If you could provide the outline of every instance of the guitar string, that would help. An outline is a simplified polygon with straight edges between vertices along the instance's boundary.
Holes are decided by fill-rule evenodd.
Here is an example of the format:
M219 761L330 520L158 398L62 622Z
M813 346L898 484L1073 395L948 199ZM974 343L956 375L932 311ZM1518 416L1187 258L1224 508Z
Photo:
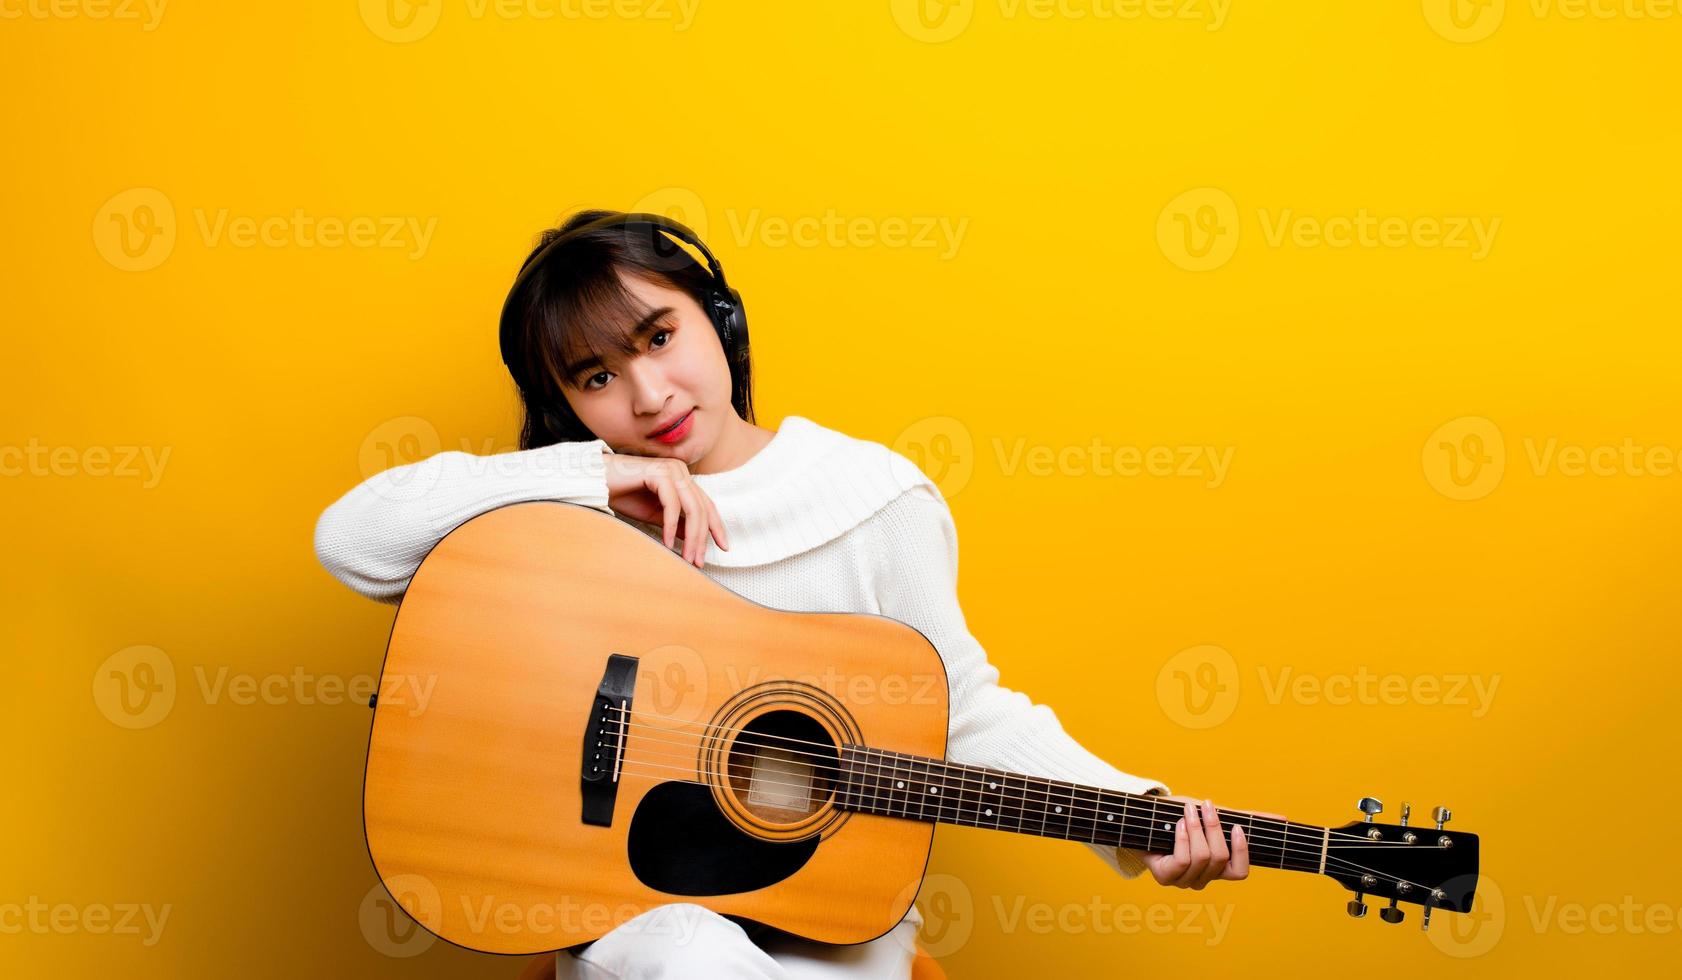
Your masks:
M965 826L971 826L990 829L1012 830L1002 823L988 824L977 822L971 823L958 819L959 814L951 813L953 819L939 821ZM1300 854L1304 856L1300 860L1307 860L1316 867L1320 851L1316 848L1301 848L1291 844L1292 858ZM693 770L686 767L680 767L643 763L633 763L633 767L640 769L651 768L685 772L691 775L697 775ZM629 774L640 778L661 779L669 779L670 777L654 775L650 773L638 771ZM926 812L914 816L907 811L904 818L921 820L932 816ZM1085 839L1078 836L1069 836L1062 839L1080 841ZM707 783L696 780L690 780L697 785L707 786ZM1049 834L1044 834L1040 836L1057 837L1061 835ZM868 810L860 809L853 812L870 813ZM1124 843L1116 846L1129 846ZM1285 859L1282 853L1281 860ZM1016 830L1024 830L1020 827Z
M838 751L834 745L789 737L756 732L741 728L731 728L727 726L712 726L707 723L697 722L631 709L628 713L643 717L671 718L683 724L700 726L709 729L709 734L693 735L662 726L643 725L633 722L621 724L622 731L630 727L636 727L676 735L683 738L697 738L696 747L700 748L702 741L716 737L712 733L724 733L731 732L778 740L797 744L819 746L827 751L815 752L788 749L789 754L814 756L827 760L830 754ZM1001 778L1013 778L1024 783L1023 789L1029 788L1027 784L1038 782L1043 783L1048 794L1057 787L1053 786L1054 781L1036 777L1011 773L1001 774ZM960 766L966 770L982 768L937 759L915 760L911 757L899 757L896 752L895 758L905 760L908 764L914 761L926 761L947 769L948 773L952 771L951 767ZM1126 799L1136 800L1141 802L1150 801L1153 809L1159 805L1160 798L1139 794L1128 794L1113 790L1104 790L1102 792L1119 793ZM867 764L875 765L878 770L888 769L898 774L918 775L910 767L902 768L897 764L885 767L872 760L866 759ZM1222 810L1216 807L1217 813L1241 813L1247 818L1253 818L1278 823L1273 818L1263 817L1244 811ZM975 783L991 782L994 780L963 775L958 777L960 781ZM886 752L866 746L858 746L866 752ZM1160 805L1169 805L1179 802L1163 800ZM1075 788L1088 788L1098 791L1099 787L1075 787L1075 784L1067 784ZM648 737L626 734L626 738L646 738ZM1176 806L1170 806L1171 811L1178 812L1180 808ZM1341 835L1364 840L1354 835ZM877 756L876 759L886 759L886 756ZM612 708L617 712L625 709ZM924 775L935 774L931 772Z
M1283 847L1276 845L1264 845L1281 851L1281 870L1319 871L1318 859L1321 853L1319 849L1289 843ZM1398 883L1407 880L1396 876L1357 864L1348 859L1335 856L1328 851L1326 858L1328 866L1337 865L1336 869L1349 874L1369 874ZM631 767L662 769L698 775L692 768L669 766L645 763L626 763ZM1010 830L1001 824L964 823L955 819L946 822L962 826L972 826L984 829ZM622 769L621 776L629 775L637 778L671 780L671 777L644 772L628 772ZM1283 868L1287 850L1293 860L1308 862L1308 866ZM1048 834L1038 834L1049 838L1085 842L1085 838ZM907 812L906 818L922 820L928 816L926 812L912 818ZM1345 850L1362 845L1340 845L1337 850ZM699 780L681 780L703 786L709 785ZM1413 886L1426 888L1418 883L1409 882ZM1123 843L1115 846L1128 846ZM863 810L854 812L870 812Z
M861 791L853 789L851 781L836 787L830 792L810 792L813 788L809 782L792 782L755 776L749 778L758 783L781 786L808 791L807 795L793 797L809 805L818 805L833 799L865 812L870 812L870 808L847 798L861 795ZM1324 827L1320 834L1305 833L1301 835L1303 843L1290 842L1288 834L1266 828L1245 828L1251 843L1273 849L1294 848L1303 853L1319 854L1321 849L1312 843L1314 837L1324 837ZM1159 817L1122 813L1119 826L1129 830L1137 830L1146 824L1152 837L1159 829L1166 833L1173 833L1171 825L1159 828L1155 824L1166 822ZM1374 849L1389 847L1418 847L1395 841L1365 841L1361 843L1338 843L1328 847L1333 850ZM627 765L646 765L683 772L699 777L699 771L691 766L670 766L627 759ZM951 803L937 802L936 807L943 812L949 810L957 818L966 802L949 796L944 798ZM1111 820L1098 821L1095 817L1081 816L1081 820L1090 822L1096 827L1117 824ZM1018 830L1023 827L1022 816L1029 812L1024 808L1018 808ZM907 816L911 798L927 802L928 797L919 795L905 799ZM688 760L688 756L661 755L660 758ZM1051 817L1047 814L1041 817L1042 828ZM890 797L882 805L887 808L895 802ZM919 812L926 812L927 806L919 804ZM881 801L883 797L872 797L872 801ZM1284 843L1269 842L1270 837ZM981 816L979 812L976 817L978 827Z
M1320 849L1314 848L1310 844L1300 845L1294 845L1289 841L1291 821L1287 820L1281 822L1272 818L1263 817L1244 811L1226 811L1230 812L1241 812L1244 822L1248 824L1251 837L1263 846L1281 850L1282 855L1285 848L1278 844L1268 844L1265 839L1269 836L1274 836L1286 842L1284 847L1292 847L1301 846L1303 850L1318 853ZM777 736L766 733L749 732L745 729L735 729L724 726L712 726L706 723L692 721L634 709L622 709L610 705L609 708L623 714L671 718L683 724L705 728L714 733L733 732L757 735L761 737L772 738L797 744L802 744L822 747L829 752L835 751L835 747L831 745L784 736ZM1372 842L1363 836L1338 832L1332 832L1327 828L1320 828L1323 841L1326 846L1328 864L1333 860L1329 853L1332 847L1330 837L1335 836L1363 842L1359 844L1345 844L1340 842L1336 847L1340 850L1346 850L1355 847L1366 847L1383 846L1383 842ZM1149 801L1152 806L1152 820L1164 820L1157 806L1168 804L1171 812L1179 811L1183 818L1183 806L1177 808L1172 806L1175 801L1161 801L1153 797L1135 794L1124 795L1124 799L1136 800L1141 803ZM1405 880L1396 876L1358 865L1345 859L1336 859L1338 864L1346 866L1346 870L1383 877L1399 883ZM662 726L655 726L637 725L637 727L650 728L663 733L702 739L710 736L690 736ZM901 769L896 765L889 767L897 774L907 774L915 778L915 771L908 769ZM941 760L926 760L947 768L954 764L945 762ZM1103 812L1095 808L1075 807L1075 809L1093 813ZM1273 828L1265 827L1259 828L1255 827L1254 822L1259 820L1266 824L1272 824ZM969 779L962 777L966 781L978 783L988 781L977 779ZM636 722L622 722L622 730ZM1395 841L1395 846L1417 846ZM646 736L635 736L625 732L625 739ZM1223 811L1216 807L1217 820ZM799 754L813 755L817 757L818 753L805 752ZM1017 798L1027 802L1029 797L1023 796ZM693 773L692 769L687 769L678 770ZM1258 829L1263 833L1259 838L1257 834ZM1129 815L1124 814L1124 824ZM1174 832L1165 827L1165 832ZM795 750L788 750L791 754L795 754ZM921 811L926 811L926 807L920 807ZM697 741L697 750L701 742ZM1230 822L1239 823L1238 819ZM1048 782L1047 789L1051 788ZM1168 824L1172 821L1163 821ZM1151 832L1154 836L1154 827ZM1035 777L1023 777L1030 779ZM824 757L827 758L827 752ZM928 775L933 773L924 773Z
M634 716L668 718L684 724L707 728L710 733L724 733L731 732L805 745L820 746L828 751L822 753L789 749L785 750L791 754L812 756L828 760L830 753L838 752L835 746L813 741L750 731L746 729L723 726L711 726L707 723L691 721L634 709L627 711L609 705L611 710L628 713ZM697 750L704 740L715 737L711 734L692 734L680 732L667 727L630 722L621 724L621 731L633 727L674 735L684 738L696 738ZM1172 805L1177 802L1143 794L1123 794L1126 799L1152 803L1152 807L1167 806L1173 812L1178 812L1182 808ZM1249 811L1227 810L1216 807L1217 816L1224 814L1240 815L1247 820L1260 820L1277 825L1282 822L1274 818L1260 816ZM1016 774L1005 774L1021 781L1045 783L1047 793L1057 788L1052 781L1041 778ZM1363 835L1333 830L1332 836L1368 843L1368 838ZM992 778L979 778L960 773L958 781L980 784L994 782ZM896 764L888 767L877 765L878 769L887 768L896 774L918 775L911 768L901 768ZM967 770L971 768L964 764L935 759L925 760L943 767L962 766ZM1400 841L1386 842L1398 846L1413 846ZM867 752L881 752L866 746L859 746ZM1074 788L1101 789L1098 787L1081 787L1074 784L1068 784ZM626 733L626 738L649 738ZM1103 812L1097 808L1087 808L1093 812ZM1122 791L1103 790L1103 792L1118 793ZM1287 824L1293 822L1286 819L1282 823ZM1430 829L1420 825L1419 829ZM873 764L867 759L866 764Z
M1299 862L1306 862L1306 866L1292 866L1291 870L1320 871L1319 860L1322 854L1321 848L1308 843L1297 843L1286 840L1284 844L1268 841L1268 833L1251 834L1250 840L1259 847L1279 851L1279 866L1284 869L1287 858ZM958 803L949 807L937 805L934 819L958 825L1012 831L1003 819L986 824L978 813L973 820L965 820ZM1341 844L1327 850L1325 854L1327 862L1333 869L1354 873L1369 872L1399 882L1404 879L1355 864L1350 860L1335 856L1332 852L1375 847L1380 845ZM662 769L698 776L693 767L669 766L632 760L626 764L636 768ZM1100 844L1100 840L1085 838L1076 833L1072 824L1065 821L1065 827L1071 832L1063 835L1044 833L1046 821L1042 819L1039 835ZM930 815L925 807L920 806L918 815L911 815L908 804L902 816L909 819L928 819ZM1140 832L1141 828L1133 824L1138 818L1125 819L1120 826L1121 831ZM1272 855L1258 852L1252 862L1267 867ZM806 797L805 802L821 804L832 797L821 795L815 798ZM871 809L846 802L855 812L872 813ZM1118 834L1117 847L1135 847ZM1029 833L1019 816L1015 831ZM632 774L644 778L671 778L639 772ZM846 793L833 794L839 808ZM1109 824L1093 821L1093 830ZM698 785L709 785L697 780ZM806 785L784 783L780 785ZM894 816L890 809L887 815Z
M1280 867L1284 867L1288 857L1294 861L1307 862L1310 867L1292 867L1293 871L1322 871L1319 862L1320 857L1325 856L1325 864L1339 871L1343 871L1349 874L1372 874L1379 877L1387 877L1396 883L1400 883L1405 880L1401 877L1358 864L1344 857L1334 856L1331 851L1349 851L1363 847L1375 847L1379 844L1341 844L1331 848L1329 842L1325 842L1327 848L1324 852L1318 847L1312 846L1312 836L1302 844L1288 840L1288 834L1283 841L1283 845L1276 842L1268 842L1269 833L1263 830L1262 834L1250 834L1250 840L1258 846L1280 852ZM937 803L937 813L934 820L975 827L986 827L977 814L977 819L967 825L960 817L959 803L955 803L949 815L947 808ZM692 767L671 767L657 763L644 763L644 761L626 760L627 767L646 768L659 768L673 772L680 772L695 778L700 774ZM917 817L912 817L908 805L904 815L909 819L928 819L927 807L918 807ZM1066 840L1086 840L1075 835L1038 834L1047 837L1062 837ZM1258 854L1255 862L1260 862L1260 866L1267 868L1268 854ZM649 773L638 772L631 775L638 775L642 778L670 778L668 777L655 777ZM1005 828L1001 821L991 825L992 829L1009 830L1009 826ZM809 798L806 803L821 803L826 797ZM1019 818L1017 832L1027 832ZM1129 821L1125 818L1121 829L1129 829ZM1045 830L1046 821L1041 819L1041 830ZM1117 846L1124 847L1128 845L1120 841L1120 834ZM1093 829L1097 829L1098 825L1097 820L1093 820ZM940 820L940 817L953 817L949 820ZM1071 824L1065 824L1066 829L1071 829ZM1155 831L1153 826L1149 833L1153 835ZM1130 827L1137 832L1140 827ZM862 809L859 812L870 812L870 810ZM782 783L782 785L792 785L792 783ZM1097 844L1098 840L1092 840L1093 844ZM921 799L926 797L916 797Z
M1245 825L1250 832L1252 839L1261 840L1257 836L1258 832L1271 833L1282 838L1289 838L1291 820L1280 821L1246 811L1223 811L1216 807L1217 818L1223 814L1238 814L1225 822ZM1136 815L1124 813L1124 819L1142 819L1158 821L1171 824L1173 819L1163 817L1164 810L1175 818L1182 817L1184 806L1177 801L1133 795L1124 797L1123 811L1132 809L1134 804L1125 800L1150 801L1152 813L1149 817L1141 813ZM1315 835L1329 840L1331 836L1338 838L1337 847L1357 846L1370 848L1385 847L1415 847L1419 845L1400 841L1373 840L1362 835L1331 831L1327 828L1317 828L1319 834L1303 833L1304 838L1310 839ZM984 782L996 788L996 780L975 778L941 779L936 772L918 773L914 770L879 766L877 770L910 777L913 782L930 783L936 781L949 788L955 782L966 782L977 785ZM821 770L833 773L840 772L840 777L830 776L831 781L845 787L845 792L856 793L863 791L851 789L856 784L851 774L832 765L819 766L803 761L797 764L805 765L814 770ZM1042 800L1024 794L1018 795L1010 793L1007 785L1007 792L995 794L1002 801L1017 801L1057 806L1057 813L1062 813L1062 804L1055 804L1056 794L1045 793ZM1089 806L1071 793L1068 808L1075 815L1108 813L1101 807ZM656 739L648 735L626 735L627 742L632 739L686 748L700 748L688 743ZM679 756L667 754L668 758L690 759L687 754ZM938 780L929 780L918 776L936 775ZM1314 825L1304 823L1298 825L1306 829ZM1265 826L1257 827L1255 821L1259 821ZM1345 845L1345 840L1359 843ZM985 791L976 789L978 797ZM1165 827L1164 831L1171 832L1171 827ZM961 798L954 806L963 804ZM884 788L878 787L878 792L884 792ZM1201 811L1201 804L1194 804ZM662 732L669 731L664 729L655 729ZM868 774L857 774L868 778ZM945 799L954 799L950 795Z
M883 799L879 794L891 792L879 787L872 793L865 784L855 781L854 776L862 776L862 773L849 773L832 765L819 766L806 762L797 762L816 771L823 771L840 774L824 776L836 786L830 793L816 792L805 797L804 802L811 804L819 803L833 796L839 797L869 795L874 799ZM1397 841L1372 840L1352 834L1351 839L1360 843L1336 843L1337 848L1359 847L1364 848L1399 847L1416 847L1420 845ZM1068 809L1073 815L1092 814L1118 815L1102 808L1080 805L1080 801L1072 799ZM1131 808L1130 804L1124 804L1120 813L1124 821L1171 822L1160 816L1148 816L1144 814L1134 814L1123 812ZM644 744L651 743L676 746L680 748L692 748L691 744L657 739L642 735L629 735L627 741L635 739ZM1253 842L1263 843L1263 839L1257 834L1273 834L1285 838L1289 833L1270 828L1257 828L1246 826ZM810 789L812 785L808 782L791 783L785 780L770 779L762 776L753 776L753 780L767 784ZM994 794L1003 802L1024 802L1035 803L1042 802L1026 795ZM688 761L690 755L669 752L639 753L645 756ZM1169 807L1169 812L1175 814L1177 818L1183 818L1183 808L1175 801L1158 801L1158 805ZM955 808L966 804L963 798L950 796L939 798L937 794L930 794L938 799L957 800L950 805ZM1305 832L1301 835L1306 841L1316 836L1323 837L1325 828L1319 828L1321 832L1314 834ZM1098 821L1095 816L1081 816L1081 819L1088 819L1096 823L1112 823L1112 820ZM1048 795L1043 802L1052 806L1052 798ZM1225 821L1244 826L1246 821ZM1247 818L1257 817L1245 811L1237 811L1244 812ZM927 799L920 793L915 799ZM1319 847L1311 847L1315 854L1319 851ZM1262 816L1263 821L1276 822ZM915 780L923 783L928 780ZM984 801L978 799L977 805ZM1301 824L1305 828L1311 825Z

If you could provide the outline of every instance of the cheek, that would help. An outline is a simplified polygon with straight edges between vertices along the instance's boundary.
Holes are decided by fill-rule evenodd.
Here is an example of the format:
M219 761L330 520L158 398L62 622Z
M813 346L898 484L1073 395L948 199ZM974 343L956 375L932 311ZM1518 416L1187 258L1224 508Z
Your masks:
M681 366L680 383L696 397L716 406L730 402L731 388L728 364L716 336L709 327L704 328L707 332L697 338L698 342L685 350Z

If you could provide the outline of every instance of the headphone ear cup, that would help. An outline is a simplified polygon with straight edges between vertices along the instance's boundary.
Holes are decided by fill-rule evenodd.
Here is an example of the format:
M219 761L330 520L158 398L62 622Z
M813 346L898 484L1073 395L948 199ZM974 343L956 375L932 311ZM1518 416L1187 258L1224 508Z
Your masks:
M749 338L744 306L738 291L728 286L721 291L715 290L712 295L712 306L715 313L713 317L727 356L733 365L746 362L749 352Z

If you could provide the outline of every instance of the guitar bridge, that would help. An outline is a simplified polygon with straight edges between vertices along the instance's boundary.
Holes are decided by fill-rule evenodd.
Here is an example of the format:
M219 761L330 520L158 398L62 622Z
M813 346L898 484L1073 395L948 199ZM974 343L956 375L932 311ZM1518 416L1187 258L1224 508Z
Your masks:
M600 826L611 826L627 736L638 663L637 658L619 654L611 654L589 712L583 740L583 756L581 772L582 823Z

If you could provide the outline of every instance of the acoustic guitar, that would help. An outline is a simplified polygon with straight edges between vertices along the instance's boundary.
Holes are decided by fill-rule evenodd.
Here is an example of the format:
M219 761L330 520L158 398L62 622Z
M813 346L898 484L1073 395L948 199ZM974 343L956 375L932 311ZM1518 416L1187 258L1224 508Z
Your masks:
M370 856L386 889L423 927L459 946L495 953L532 954L588 943L652 906L685 901L824 943L857 944L885 934L907 913L923 877L935 824L948 823L1161 853L1172 852L1179 802L945 761L949 698L942 661L931 643L911 626L877 614L787 612L759 605L714 582L651 536L602 511L563 502L531 502L488 511L448 533L420 564L396 614L374 707L364 786L364 824ZM1365 895L1390 900L1380 917L1400 922L1403 904L1468 912L1478 877L1478 836L1442 829L1449 812L1439 806L1432 826L1377 823L1378 801L1363 799L1364 820L1333 828L1222 809L1221 822L1247 831L1252 866L1325 875L1356 894L1349 913L1365 914ZM424 704L395 695L430 688Z

